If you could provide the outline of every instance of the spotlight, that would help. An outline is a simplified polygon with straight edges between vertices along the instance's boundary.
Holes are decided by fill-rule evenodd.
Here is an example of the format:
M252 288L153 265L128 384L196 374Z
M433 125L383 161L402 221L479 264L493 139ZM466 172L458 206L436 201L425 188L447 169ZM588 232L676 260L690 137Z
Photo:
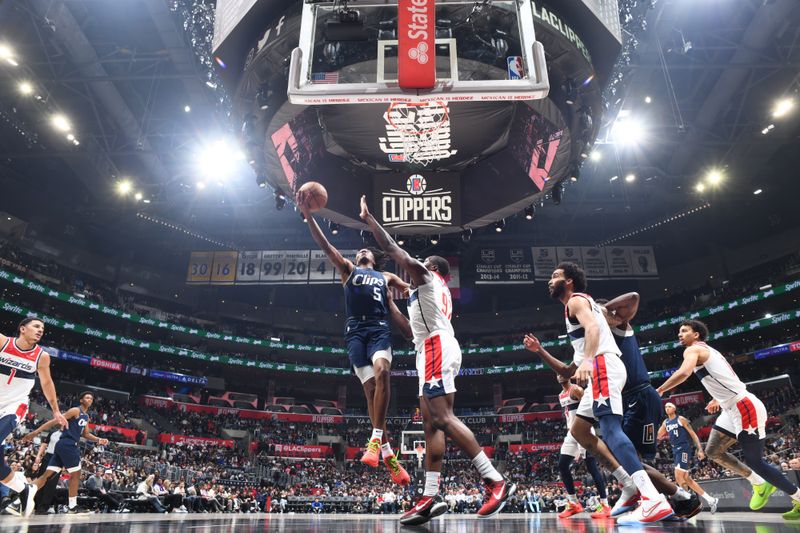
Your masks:
M753 192L754 195L758 195L762 193L763 191L762 189L758 189Z
M136 192L138 193L135 193L134 197L136 201L141 201L143 198L143 194L140 192Z
M18 63L15 57L15 53L9 46L5 45L0 45L0 59L4 59L7 62L13 66L18 66Z
M534 217L535 212L534 207L533 205L530 206L525 208L524 212L525 214L525 218L528 220L532 220Z
M196 186L198 190L203 190L206 186L205 182L199 181L201 182L197 182Z
M708 172L706 179L710 185L718 185L723 181L725 177L722 171L718 169L713 169Z
M61 114L56 114L51 117L51 123L56 130L63 132L67 132L71 130L71 125L69 121L65 115Z
M286 203L286 197L284 193L279 189L275 189L274 193L275 203L276 210L281 210L285 207Z
M266 188L267 184L267 179L265 175L260 173L256 175L256 181L257 185L261 188Z
M131 192L132 188L132 184L129 180L125 179L118 182L116 187L117 191L120 195L124 196Z
M75 139L75 138L74 134L70 133L65 137L70 141L74 141Z
M618 118L612 127L611 134L615 141L626 146L634 146L640 144L645 138L645 130L641 122L632 118Z
M772 114L773 118L781 118L785 116L794 109L795 103L792 98L786 97L787 98L782 98L775 103Z
M34 89L32 84L28 81L24 81L19 83L18 88L19 92L23 95L27 96L32 94Z
M563 87L566 97L565 102L569 105L574 105L575 101L577 97L577 91L573 79L567 78Z
M618 175L614 175L616 176L612 176L610 179L611 182L615 181L620 178L619 177Z
M630 173L625 176L625 181L629 183L631 183L635 181L636 180L636 176L634 173Z
M213 143L203 147L196 157L197 165L198 170L208 179L223 180L231 175L237 166L236 162L246 158L242 152L224 140L218 140Z
M505 226L505 221L506 220L502 219L495 223L495 232L500 233L504 230Z
M395 241L398 245L402 246L405 244L405 240L403 236L397 235L394 238Z
M600 161L602 158L602 154L599 150L595 149L590 154L590 159L595 162Z
M334 235L338 235L339 231L339 224L336 223L332 221L329 221L329 224L328 224L330 232Z
M439 235L432 235L430 239L431 246L432 245L436 245L439 243L440 237Z
M770 124L761 131L762 134L765 135L767 134L775 128L774 124Z
M579 180L580 176L580 168L577 164L573 164L572 166L571 164L570 170L568 174L572 182L576 182Z
M473 233L473 230L470 228L465 228L461 234L461 236L462 242L467 243L470 241Z
M553 187L552 192L552 200L555 205L559 205L562 201L563 197L563 184L559 182Z
M650 104L652 102L652 98L650 96L646 96L644 100L646 102L644 103Z
M185 105L184 108L184 112L186 113L190 113L191 111L191 107L189 105Z
M701 183L699 183L695 186L695 190L700 193L704 192L705 190L705 184Z

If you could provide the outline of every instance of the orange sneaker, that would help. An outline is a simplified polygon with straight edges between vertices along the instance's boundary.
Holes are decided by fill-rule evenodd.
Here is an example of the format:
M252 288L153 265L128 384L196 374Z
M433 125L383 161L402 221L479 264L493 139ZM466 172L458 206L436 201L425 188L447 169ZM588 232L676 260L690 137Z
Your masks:
M373 439L368 442L366 450L361 459L362 463L374 468L378 466L380 457L380 453L381 439Z
M576 514L580 513L584 511L584 509L580 503L581 502L568 502L566 509L557 515L560 518L568 518Z
M410 482L410 476L400 463L394 454L383 459L383 461L389 470L393 482L402 486L407 486Z
M597 507L595 512L591 513L590 517L593 519L597 519L610 518L611 516L611 509L608 505L601 504Z

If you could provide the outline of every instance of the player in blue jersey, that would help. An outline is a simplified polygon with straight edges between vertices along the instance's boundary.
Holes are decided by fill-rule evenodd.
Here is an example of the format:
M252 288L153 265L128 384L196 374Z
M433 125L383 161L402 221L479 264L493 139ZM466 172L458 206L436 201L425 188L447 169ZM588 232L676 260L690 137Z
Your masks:
M675 467L674 471L676 483L685 488L690 488L703 498L709 506L712 513L716 512L718 500L704 491L701 486L689 476L696 450L697 458L703 460L705 455L699 439L688 420L684 417L677 414L676 406L669 401L665 406L665 410L667 417L663 422L658 433L659 439L665 438L668 434L671 443Z
M68 423L67 428L63 431L44 474L32 482L40 490L52 475L59 475L63 468L70 474L68 512L70 514L86 514L87 510L77 506L77 499L81 468L81 459L78 444L82 438L105 447L110 442L106 439L98 437L90 433L88 428L89 420L88 412L93 403L94 397L92 392L87 391L80 394L78 406L73 407L63 414ZM30 441L40 433L48 430L59 424L58 420L54 419L25 435L24 440Z
M392 360L390 318L399 326L404 337L411 338L411 329L391 298L389 287L404 293L410 286L394 274L381 271L381 263L386 255L378 250L365 247L357 252L354 262L347 259L328 241L311 213L306 207L304 193L299 191L297 197L297 204L307 221L312 237L340 273L344 291L346 313L345 336L349 359L355 374L362 384L373 429L361 462L375 468L381 457L388 469L394 482L404 486L410 483L410 477L393 453L386 429L386 417L390 396L390 372Z

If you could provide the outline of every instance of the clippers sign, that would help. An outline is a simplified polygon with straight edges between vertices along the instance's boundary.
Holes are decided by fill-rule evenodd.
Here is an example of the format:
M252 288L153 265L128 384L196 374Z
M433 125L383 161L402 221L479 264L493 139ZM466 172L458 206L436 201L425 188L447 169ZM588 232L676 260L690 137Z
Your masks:
M376 176L375 200L380 216L382 225L388 228L403 229L443 228L459 225L460 213L457 194L459 183L457 173L429 173L425 175L420 174L387 176Z
M435 15L434 0L400 0L398 6L398 81L401 88L406 89L428 89L433 87L435 83L435 45L434 41Z

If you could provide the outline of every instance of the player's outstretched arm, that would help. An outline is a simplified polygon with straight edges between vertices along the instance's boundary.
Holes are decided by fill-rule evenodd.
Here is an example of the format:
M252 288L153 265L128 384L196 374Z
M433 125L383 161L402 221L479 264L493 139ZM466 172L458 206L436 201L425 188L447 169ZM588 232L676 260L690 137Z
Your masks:
M87 440L104 446L108 445L109 442L108 439L100 438L93 434L89 432L88 425L83 428L82 437Z
M667 421L663 421L658 431L657 436L658 441L667 437L667 432L665 422Z
M684 359L681 365L656 391L662 396L684 382L692 374L693 370L697 365L697 361L702 349L695 347L689 347L684 352Z
M366 197L362 195L360 203L361 207L361 211L360 216L369 226L380 248L396 261L395 262L407 272L411 278L415 286L420 286L428 283L431 279L431 275L427 268L419 261L413 258L395 242L392 238L370 213L366 201Z
M328 241L315 219L313 215L305 206L305 193L302 191L298 191L296 198L297 205L306 219L311 235L314 240L320 248L327 256L335 267L339 270L343 283L347 280L353 269L353 263L349 260L343 257L339 251Z
M639 294L635 292L631 292L619 296L610 301L604 306L607 311L606 318L609 325L617 327L628 324L637 314L640 300Z
M556 358L545 349L541 345L540 341L531 333L527 333L524 338L523 343L528 350L539 355L543 362L559 375L567 379L571 378L575 373L577 366L573 363L567 365Z
M30 441L41 433L57 426L61 423L55 418L44 423L34 430L23 436L23 441ZM68 410L63 416L66 420L74 418L79 415L79 409L76 407Z
M65 417L61 413L58 404L58 399L54 383L50 371L50 355L43 350L38 361L37 369L42 390L50 406L53 413L54 419L58 421L62 428L65 428L67 424Z
M703 447L702 447L698 436L689 422L685 417L679 415L679 420L680 424L684 427L692 439L694 443L697 453L698 458L701 460L705 458Z
M402 336L407 340L413 339L413 335L409 321L396 305L391 294L391 291L387 291L387 301L389 308L392 323L398 328Z

